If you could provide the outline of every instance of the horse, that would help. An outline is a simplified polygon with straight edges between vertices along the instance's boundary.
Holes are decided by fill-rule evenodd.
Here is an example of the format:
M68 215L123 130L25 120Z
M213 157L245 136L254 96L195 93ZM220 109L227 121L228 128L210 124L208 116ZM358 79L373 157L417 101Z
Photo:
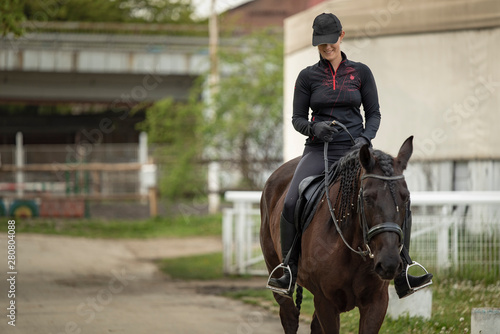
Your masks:
M358 307L360 313L359 334L379 333L388 307L388 283L404 268L400 256L403 240L402 228L404 221L410 194L403 175L413 150L413 135L405 140L395 158L384 152L370 148L366 145L348 152L332 168L336 168L328 188L317 207L309 226L302 232L300 244L301 253L298 267L296 301L273 292L274 296L280 307L279 315L285 333L296 333L299 325L300 304L302 299L302 286L314 295L314 312L310 328L312 333L340 333L340 314ZM279 222L284 200L288 187L300 158L296 158L285 163L272 173L264 186L260 204L261 218L260 241L266 265L269 273L282 262L279 227Z

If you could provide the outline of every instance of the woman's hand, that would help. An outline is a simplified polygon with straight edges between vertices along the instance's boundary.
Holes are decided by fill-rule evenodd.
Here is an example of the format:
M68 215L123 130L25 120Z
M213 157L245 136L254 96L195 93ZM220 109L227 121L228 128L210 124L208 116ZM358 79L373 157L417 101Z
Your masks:
M335 133L338 133L338 130L333 126L331 122L325 121L321 121L323 122L318 122L313 124L312 129L314 136L326 142L331 142Z
M358 149L362 147L362 146L366 144L371 145L370 141L366 138L362 136L355 139L353 148Z

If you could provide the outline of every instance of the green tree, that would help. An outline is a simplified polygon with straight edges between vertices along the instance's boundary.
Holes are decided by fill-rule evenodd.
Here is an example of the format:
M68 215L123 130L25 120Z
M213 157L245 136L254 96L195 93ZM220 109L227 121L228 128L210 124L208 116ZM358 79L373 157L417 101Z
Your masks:
M179 197L192 198L206 193L206 173L200 163L203 149L201 134L199 128L202 121L202 115L203 105L199 98L198 90L193 87L189 101L185 102L176 102L172 97L157 102L146 110L146 116L144 121L138 124L139 129L147 132L149 141L156 144L161 144L155 154L157 160L161 167L160 191L163 197L172 200ZM200 86L196 83L195 88Z
M241 39L238 44L224 50L220 56L220 66L224 69L220 79L219 92L213 98L213 103L210 107L200 99L202 88L201 82L207 82L207 75L203 75L191 91L189 102L176 102L172 99L161 100L146 110L146 120L140 124L139 128L148 132L152 142L163 144L159 161L163 169L161 185L162 195L172 199L182 196L206 194L206 171L199 162L207 159L225 161L223 169L238 172L242 175L240 187L247 189L259 189L262 185L262 172L273 170L282 158L282 130L283 48L281 37L264 32L260 32Z
M206 124L205 132L207 136L206 142L216 154L213 158L225 160L232 160L235 168L239 169L242 176L241 187L248 189L259 189L262 185L262 171L275 169L277 161L282 160L282 122L283 100L283 49L282 36L264 31L258 31L242 38L237 48L224 48L220 55L220 61L223 71L217 93L214 97L214 116Z
M194 22L192 18L194 10L190 0L181 0L177 1L165 0L49 0L45 1L33 0L25 0L24 12L28 20L51 21L72 21L95 22L138 22L161 23L190 23Z
M23 0L3 0L0 4L0 27L2 35L5 36L9 33L13 33L16 37L22 35L23 31L20 24L25 18L23 12Z

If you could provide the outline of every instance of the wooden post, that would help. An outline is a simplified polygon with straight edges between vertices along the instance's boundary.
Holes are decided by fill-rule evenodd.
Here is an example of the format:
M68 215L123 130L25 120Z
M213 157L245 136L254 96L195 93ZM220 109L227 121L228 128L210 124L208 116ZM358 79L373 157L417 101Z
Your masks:
M150 213L150 217L154 217L158 216L157 194L157 188L155 187L150 187L149 190L149 203Z
M219 81L218 50L219 37L218 24L218 18L216 10L216 0L211 0L211 11L209 19L209 45L210 67L210 74L208 80L208 98L209 110L207 110L207 117L211 122L215 116L215 110L213 105L214 101L214 97L217 93L219 88ZM219 175L219 163L214 161L209 164L208 169L208 187L209 193L208 197L209 213L213 214L219 211L220 204L219 183L218 179Z
M15 164L17 168L24 168L24 160L23 135L21 132L16 132L16 147ZM18 170L16 173L16 191L17 197L22 198L24 194L24 174L22 170Z

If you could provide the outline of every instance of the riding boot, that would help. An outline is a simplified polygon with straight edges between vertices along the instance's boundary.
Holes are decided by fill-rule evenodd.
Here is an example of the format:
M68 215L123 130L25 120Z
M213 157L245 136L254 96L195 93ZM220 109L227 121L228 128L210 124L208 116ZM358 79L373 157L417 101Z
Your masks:
M400 299L409 296L419 289L429 285L433 277L432 273L427 273L421 276L414 276L407 274L407 270L408 266L414 263L410 257L409 252L411 232L412 219L410 207L410 202L408 202L406 209L406 214L403 226L404 238L404 244L400 254L403 262L403 269L400 274L397 275L394 280L395 289Z
M280 232L283 261L282 267L285 268L289 266L290 270L284 269L283 275L279 278L269 278L268 285L272 288L280 289L274 291L283 295L291 298L293 294L298 270L298 265L299 249L298 245L295 245L297 236L297 232L294 224L287 221L283 215L281 215L280 224Z
M396 291L400 299L404 298L412 294L416 291L428 285L431 281L433 277L432 273L427 273L421 276L414 276L407 274L408 265L413 264L413 262L410 258L406 247L402 248L401 255L403 262L404 269L394 279L394 283Z

